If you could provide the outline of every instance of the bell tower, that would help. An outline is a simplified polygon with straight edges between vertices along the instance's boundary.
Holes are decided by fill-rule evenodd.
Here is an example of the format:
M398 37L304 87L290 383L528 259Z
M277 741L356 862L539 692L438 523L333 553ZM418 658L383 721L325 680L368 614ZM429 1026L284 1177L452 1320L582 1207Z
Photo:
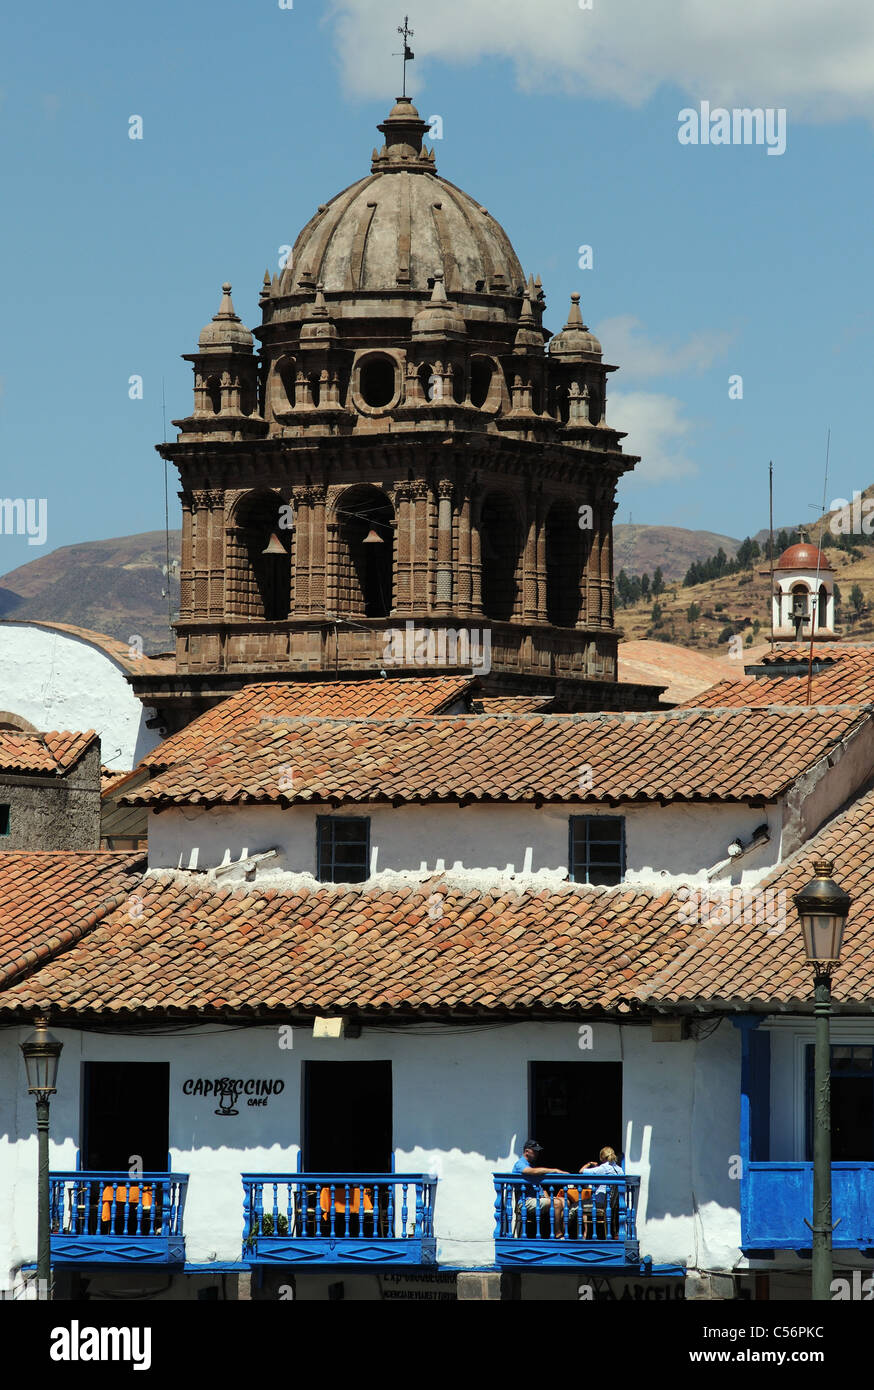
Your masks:
M210 699L250 680L378 674L390 664L398 630L490 634L491 668L481 678L494 693L563 693L570 708L651 708L657 692L617 682L612 573L612 528L617 480L638 461L622 452L623 434L607 422L607 365L573 295L566 323L555 337L544 326L545 297L540 277L525 276L508 237L486 208L437 173L434 153L423 143L427 128L409 98L401 97L379 129L385 141L373 154L370 173L320 207L298 237L285 269L263 279L257 340L238 319L226 284L219 311L200 335L194 366L194 411L176 422L179 439L158 449L181 473L183 513L182 589L176 655L179 698Z

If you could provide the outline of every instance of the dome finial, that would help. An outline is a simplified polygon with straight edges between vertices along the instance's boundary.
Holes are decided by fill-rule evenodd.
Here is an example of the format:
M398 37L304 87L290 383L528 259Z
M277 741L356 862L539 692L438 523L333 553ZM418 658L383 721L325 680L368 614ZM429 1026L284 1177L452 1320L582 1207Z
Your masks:
M372 172L434 172L436 166L432 151L427 151L423 143L426 133L430 130L429 123L423 120L409 97L402 95L397 100L386 120L379 124L378 128L385 138L385 142L379 152L375 153L372 164Z
M225 281L222 286L222 297L218 312L214 315L210 324L206 325L199 337L199 349L215 350L231 346L251 348L253 341L252 335L242 323L235 311L231 297L231 284Z
M584 360L602 356L602 348L598 339L588 329L583 320L580 308L580 294L574 291L571 295L571 305L567 321L562 331L553 338L549 345L550 356L572 360Z

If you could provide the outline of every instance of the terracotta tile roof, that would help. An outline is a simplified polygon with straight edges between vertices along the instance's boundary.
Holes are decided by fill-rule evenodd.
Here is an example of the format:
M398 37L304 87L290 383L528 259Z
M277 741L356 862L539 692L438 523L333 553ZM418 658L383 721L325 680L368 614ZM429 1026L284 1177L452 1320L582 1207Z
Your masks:
M0 729L0 771L20 774L43 773L61 774L69 770L84 754L98 736L94 729L83 732L70 732L22 733Z
M488 715L509 714L519 714L539 712L547 712L554 701L552 695L535 695L505 696L484 696L475 700L475 708L481 708L482 712Z
M464 716L402 720L268 719L255 727L218 737L204 753L168 770L121 797L121 804L234 804L240 802L277 802L476 801L480 800L553 801L703 800L762 801L777 799L800 774L867 722L871 715L856 706L830 708L745 710L689 710L623 714Z
M868 1014L874 1001L874 877L870 871L874 856L874 793L871 789L761 882L759 898L749 899L748 909L738 893L732 909L699 912L700 922L686 927L691 933L688 947L643 987L639 997L663 1003L713 1002L762 1006L766 1003L812 1008L812 970L803 960L799 925L792 897L813 877L814 862L821 857L834 860L834 877L852 898L840 965L833 978L833 997L837 1003L863 1002ZM684 920L692 915L684 903Z
M814 662L833 661L849 657L874 662L874 644L830 642L814 644ZM772 665L789 664L807 664L811 646L807 643L799 646L778 646L773 653L767 647L756 664Z
M761 707L772 704L785 705L807 705L807 675L782 677L776 676L745 677L720 682L684 704L686 708L747 707ZM866 658L848 655L828 664L811 678L811 704L823 706L833 704L874 704L874 651Z
M387 891L329 886L306 892L269 887L219 888L178 872L151 872L141 882L135 915L123 904L59 960L48 962L35 974L0 993L0 1012L50 1006L54 1020L65 1014L156 1012L203 1014L276 1011L308 1014L345 1010L366 1011L575 1014L584 1009L627 1012L635 988L683 946L672 896L570 885L555 891L474 892L439 878Z
M339 718L377 716L397 718L438 713L465 697L472 684L470 676L435 676L426 678L349 681L289 681L247 685L201 715L183 730L167 739L150 753L146 760L151 768L167 767L219 746L223 737L256 725L266 716L312 717L327 716Z
M12 852L0 855L0 983L5 983L76 941L117 904L125 900L145 869L145 857L142 853L68 852Z

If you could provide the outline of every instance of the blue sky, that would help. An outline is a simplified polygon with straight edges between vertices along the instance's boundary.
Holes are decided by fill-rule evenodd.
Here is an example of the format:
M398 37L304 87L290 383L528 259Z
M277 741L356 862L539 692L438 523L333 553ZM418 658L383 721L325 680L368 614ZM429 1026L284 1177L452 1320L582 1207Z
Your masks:
M674 16L644 0L594 0L588 13L574 0L446 0L420 8L408 0L416 55L408 84L423 116L442 115L445 138L435 142L438 170L476 196L507 227L524 267L544 279L548 328L562 327L572 289L619 371L612 379L608 415L644 457L637 477L622 484L618 519L704 528L741 536L767 523L767 459L775 460L777 522L809 518L822 496L826 430L831 426L830 500L873 482L869 443L874 310L871 300L872 150L874 19L860 0L836 0L828 16L810 0L745 0L731 8L694 3ZM0 75L3 170L0 496L47 498L47 544L0 534L0 575L61 545L163 527L163 465L152 447L162 436L162 378L169 421L191 409L191 369L181 359L219 304L221 281L232 280L236 311L254 328L260 279L319 204L367 171L378 123L398 91L401 8L378 0L295 0L291 10L274 0L64 5L54 2L5 14ZM774 158L761 146L682 146L677 139L679 110L703 100L787 109L788 149ZM593 269L577 267L581 244L593 246ZM130 116L143 117L143 140L128 139ZM143 377L143 400L129 400L128 380ZM742 376L743 399L729 400L729 377ZM178 523L175 476L171 475L171 524Z

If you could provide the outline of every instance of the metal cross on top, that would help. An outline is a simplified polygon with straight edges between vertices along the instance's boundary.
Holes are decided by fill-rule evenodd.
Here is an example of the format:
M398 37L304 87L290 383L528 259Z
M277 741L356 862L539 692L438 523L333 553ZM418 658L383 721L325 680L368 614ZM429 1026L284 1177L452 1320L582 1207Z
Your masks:
M399 26L397 32L402 35L404 40L403 59L403 84L402 95L406 98L406 66L408 61L413 61L415 56L408 44L408 39L414 36L414 31L408 27L408 16L405 15L403 27ZM393 56L401 56L398 53Z

